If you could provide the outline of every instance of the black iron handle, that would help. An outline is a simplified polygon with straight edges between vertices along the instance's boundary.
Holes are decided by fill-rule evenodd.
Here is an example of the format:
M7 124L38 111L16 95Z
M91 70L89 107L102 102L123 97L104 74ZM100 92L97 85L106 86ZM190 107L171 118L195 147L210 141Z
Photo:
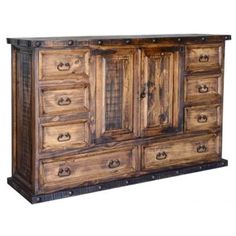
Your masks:
M58 101L58 105L61 106L65 106L71 104L71 99L68 97L61 97Z
M208 119L209 118L205 115L201 115L203 114L199 115L198 115L197 119L198 123L206 123Z
M71 136L69 132L65 132L67 133L63 133L59 134L57 138L58 142L65 142L70 140L71 138Z
M163 152L160 152L156 154L156 159L159 160L163 160L167 158L167 154L164 150Z
M58 172L58 176L61 177L63 177L70 176L71 172L71 169L68 167L60 167Z
M197 146L197 151L198 153L202 153L207 152L207 146L203 144L204 145L201 145Z
M70 63L67 62L67 63L60 62L57 66L57 70L60 71L69 71L71 67Z
M198 89L198 92L201 93L206 93L210 90L209 89L207 85L200 85Z
M209 55L205 55L207 54L203 55L200 55L199 60L199 62L204 62L202 63L207 62L209 61Z
M119 167L120 165L120 161L117 159L113 160L110 160L108 164L108 167L112 169L115 168Z

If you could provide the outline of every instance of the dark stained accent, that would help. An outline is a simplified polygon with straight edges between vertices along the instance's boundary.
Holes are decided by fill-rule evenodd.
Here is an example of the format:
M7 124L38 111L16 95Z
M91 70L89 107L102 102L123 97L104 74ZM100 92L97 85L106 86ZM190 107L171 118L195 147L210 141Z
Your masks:
M226 40L230 40L232 35L222 35L200 34L189 34L183 35L173 34L171 35L132 35L110 36L91 36L73 37L75 36L69 37L53 37L31 38L7 38L7 43L11 44L17 47L38 47L35 42L41 42L41 47L50 47L54 48L60 47L64 47L68 46L69 41L73 41L73 45L69 45L71 47L95 45L119 45L126 44L130 45L131 43L135 45L155 43L156 44L165 42L174 43L180 43L190 41L198 43L204 42L202 40L204 37L204 41L211 42L222 42Z

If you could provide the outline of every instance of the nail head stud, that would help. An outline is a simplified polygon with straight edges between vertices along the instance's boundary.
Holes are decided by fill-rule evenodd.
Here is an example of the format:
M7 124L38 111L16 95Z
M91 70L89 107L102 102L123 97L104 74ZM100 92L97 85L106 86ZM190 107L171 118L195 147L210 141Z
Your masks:
M35 45L36 47L40 47L41 46L41 42L40 41L36 41Z
M38 196L36 199L37 202L40 202L41 200L40 196L39 198Z
M74 44L73 40L69 40L68 43L69 47L70 46Z

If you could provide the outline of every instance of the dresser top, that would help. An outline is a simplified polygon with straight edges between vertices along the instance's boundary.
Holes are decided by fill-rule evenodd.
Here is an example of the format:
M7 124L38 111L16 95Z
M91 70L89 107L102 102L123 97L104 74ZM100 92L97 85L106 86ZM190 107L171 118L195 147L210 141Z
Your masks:
M102 45L121 44L140 44L147 43L170 42L170 43L177 42L179 43L192 41L199 42L205 41L214 42L227 40L231 40L231 35L224 35L202 34L167 34L165 35L129 35L107 36L83 36L77 37L73 36L69 37L46 37L24 38L7 38L7 43L20 47L54 47L77 46Z

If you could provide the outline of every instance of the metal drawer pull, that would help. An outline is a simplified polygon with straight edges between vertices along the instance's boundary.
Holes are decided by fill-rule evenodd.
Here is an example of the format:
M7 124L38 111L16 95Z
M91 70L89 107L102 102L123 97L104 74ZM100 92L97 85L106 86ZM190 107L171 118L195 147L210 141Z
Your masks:
M164 150L163 152L160 152L156 154L156 159L159 160L163 160L167 158L167 154Z
M110 160L108 164L108 167L111 168L116 168L120 166L120 161L117 159L113 160Z
M68 97L61 97L58 101L58 105L61 106L65 106L71 104L71 99Z
M197 119L198 123L206 123L208 119L206 115L198 115Z
M69 132L67 132L65 133L59 134L57 138L58 142L62 142L69 141L71 138L71 136Z
M210 89L206 86L208 85L200 85L198 89L199 93L207 93L209 90Z
M197 148L197 152L200 153L202 153L207 152L207 148L206 145L199 145Z
M68 167L60 167L58 172L58 176L61 177L65 177L70 175L71 173L71 169Z
M69 71L71 66L70 67L70 63L64 63L60 62L57 66L57 70L60 71Z
M199 62L204 62L202 63L207 62L209 61L209 56L207 55L200 55L199 60Z

